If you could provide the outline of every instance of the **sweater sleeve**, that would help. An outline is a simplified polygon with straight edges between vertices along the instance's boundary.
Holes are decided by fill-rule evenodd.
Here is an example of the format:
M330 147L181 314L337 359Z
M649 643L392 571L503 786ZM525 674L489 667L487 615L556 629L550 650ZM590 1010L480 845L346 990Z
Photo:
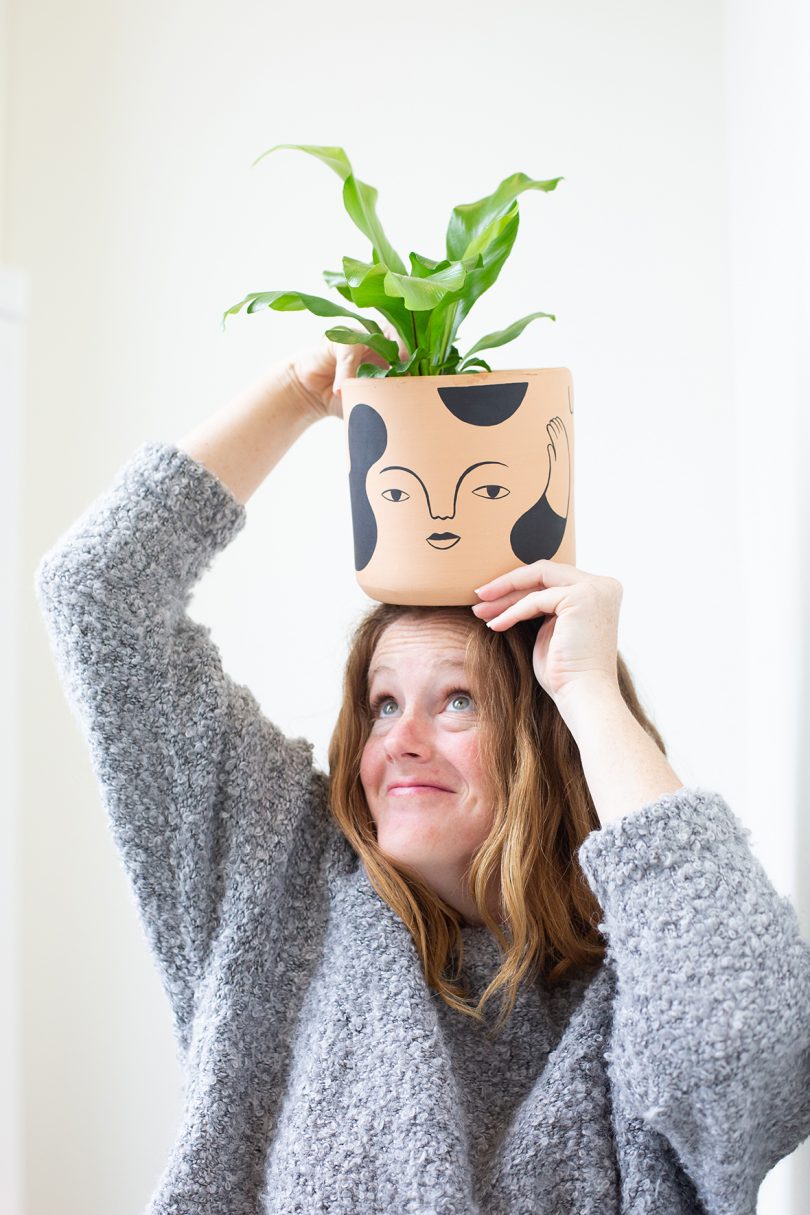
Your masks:
M266 835L289 840L293 817L312 774L312 745L306 739L289 739L263 715L252 693L226 676L208 628L191 620L186 611L192 589L214 557L244 526L247 511L214 474L175 446L149 441L125 464L113 483L41 559L35 574L35 590L66 696L85 733L107 816L172 1010L181 1049L187 1045L196 988L215 936L237 815L248 816L250 798L227 797L228 785L236 779L249 792L259 779L244 766L261 764L262 789L270 789Z
M697 1188L708 1211L755 1211L757 1190L768 1171L810 1135L810 946L801 937L793 904L777 893L748 843L749 834L718 793L685 787L589 834L578 850L580 864L603 910L607 952L617 978L612 1037L607 1054L610 1077L639 1117L668 1139Z

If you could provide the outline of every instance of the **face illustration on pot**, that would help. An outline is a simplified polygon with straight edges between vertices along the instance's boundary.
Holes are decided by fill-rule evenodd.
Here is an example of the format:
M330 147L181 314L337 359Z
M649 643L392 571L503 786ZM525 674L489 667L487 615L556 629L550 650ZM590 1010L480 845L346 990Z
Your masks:
M519 382L433 386L438 401L425 398L408 400L399 392L376 407L359 401L350 410L348 428L355 564L365 586L406 587L427 568L430 585L441 591L474 586L520 564L555 556L565 531L571 491L571 446L564 418L572 413L569 383L553 399L523 379Z

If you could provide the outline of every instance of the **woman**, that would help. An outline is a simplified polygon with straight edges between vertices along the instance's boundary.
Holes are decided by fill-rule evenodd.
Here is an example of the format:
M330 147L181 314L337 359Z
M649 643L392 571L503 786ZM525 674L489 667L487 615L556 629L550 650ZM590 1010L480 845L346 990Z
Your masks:
M748 834L717 792L685 787L666 761L664 744L642 710L616 647L621 588L615 580L549 562L519 568L483 587L473 609L374 607L358 628L348 659L342 706L330 747L328 776L313 766L311 743L287 737L263 716L251 691L227 678L207 629L185 614L191 588L246 521L245 503L300 433L321 417L340 414L339 385L371 351L327 342L281 365L176 444L148 442L38 566L35 586L64 684L85 731L107 812L170 1003L186 1085L185 1113L168 1164L145 1210L153 1215L291 1214L568 1215L754 1213L759 1185L771 1167L810 1134L810 954L789 901L779 897L748 844Z

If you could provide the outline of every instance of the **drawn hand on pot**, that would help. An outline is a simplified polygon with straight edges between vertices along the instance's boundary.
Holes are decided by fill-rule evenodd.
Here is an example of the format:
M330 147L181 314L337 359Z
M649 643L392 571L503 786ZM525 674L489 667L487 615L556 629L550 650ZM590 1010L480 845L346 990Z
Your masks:
M621 583L613 577L589 574L571 565L548 560L541 560L505 573L475 590L483 602L472 605L472 611L496 631L503 631L519 620L547 616L538 632L533 651L533 668L539 684L555 702L583 693L596 686L618 689L618 620L623 591Z
M562 420L558 417L554 417L545 426L551 440L547 446L549 457L549 475L545 493L548 504L557 515L566 518L568 514L570 491L570 449L568 435Z

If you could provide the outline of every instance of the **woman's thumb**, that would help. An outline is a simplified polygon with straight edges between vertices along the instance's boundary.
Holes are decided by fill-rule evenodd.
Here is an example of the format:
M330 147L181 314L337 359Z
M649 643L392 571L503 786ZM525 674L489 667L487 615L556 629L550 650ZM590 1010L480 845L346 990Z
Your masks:
M398 347L398 356L400 360L404 360L408 354L407 349L395 326L390 321L386 320L382 327L385 334L388 338L396 342Z

